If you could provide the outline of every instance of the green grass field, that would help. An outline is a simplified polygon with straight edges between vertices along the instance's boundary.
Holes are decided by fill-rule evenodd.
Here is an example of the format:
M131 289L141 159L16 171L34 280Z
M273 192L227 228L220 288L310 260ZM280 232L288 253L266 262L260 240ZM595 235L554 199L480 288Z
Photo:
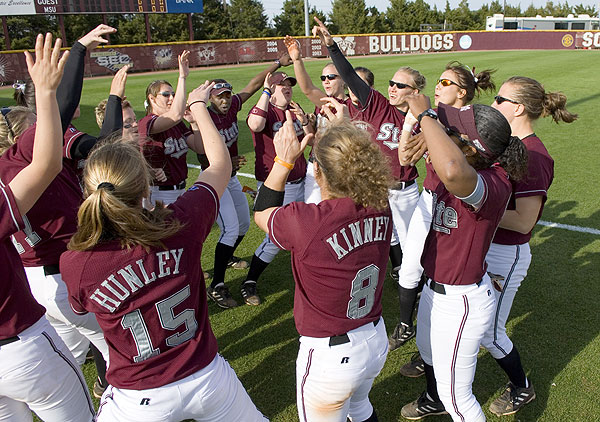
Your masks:
M541 81L549 91L561 91L567 94L569 110L580 114L576 123L555 125L548 118L539 122L535 130L555 160L555 177L542 219L551 222L596 229L596 234L556 228L537 226L531 242L533 262L514 304L508 327L537 393L537 399L514 416L498 418L487 411L488 405L498 396L506 381L504 374L487 352L481 352L473 390L490 421L600 421L600 314L597 301L600 296L600 284L596 278L600 272L600 190L598 165L600 158L598 145L600 122L593 104L597 107L600 90L597 67L600 51L526 51L447 53L401 56L358 57L351 59L352 63L370 68L376 76L376 88L387 94L387 82L399 66L409 65L421 71L429 81L425 92L432 96L434 84L448 61L457 60L479 69L498 69L494 78L498 85L512 75L525 75ZM298 345L292 314L294 285L288 252L282 252L266 270L258 285L265 304L258 307L241 306L230 310L221 310L211 302L208 309L222 355L230 362L258 407L274 422L297 421L295 401L295 361ZM397 372L417 348L413 341L389 354L385 368L375 382L370 396L381 421L404 420L399 416L401 407L418 396L425 387L425 379L406 379ZM80 129L95 134L99 133L93 115L94 106L109 93L110 77L85 80L81 105L82 117L73 123ZM188 81L188 91L208 78L226 78L237 89L244 87L251 77L266 66L262 64L192 70ZM176 82L176 72L157 74L130 75L126 93L140 119L143 115L144 90L151 80L161 78ZM258 95L247 102L240 114L240 151L249 161L240 172L253 173L254 159L250 134L243 121ZM396 325L397 305L396 285L388 277L385 287L383 310L388 332ZM253 224L236 254L249 260L264 234ZM216 224L203 250L203 267L210 272L218 230ZM239 286L246 272L229 269L226 281L235 297L240 303ZM325 60L306 61L307 70L316 81ZM1 89L0 96L1 105L12 105L12 90ZM84 370L91 387L96 372L92 364L86 364ZM293 97L308 110L313 109L297 88ZM240 177L241 183L255 188L254 179ZM493 93L475 101L490 105ZM428 418L432 421L450 421L446 416ZM196 177L198 171L190 170L189 182ZM188 162L196 164L196 159L190 153Z

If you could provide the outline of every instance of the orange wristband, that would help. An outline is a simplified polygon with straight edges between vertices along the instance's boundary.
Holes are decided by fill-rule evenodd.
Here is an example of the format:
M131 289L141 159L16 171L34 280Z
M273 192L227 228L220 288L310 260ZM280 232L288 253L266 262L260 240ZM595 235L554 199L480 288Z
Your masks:
M285 167L290 170L291 170L294 168L294 164L291 164L283 160L277 156L274 158L274 162L275 162Z

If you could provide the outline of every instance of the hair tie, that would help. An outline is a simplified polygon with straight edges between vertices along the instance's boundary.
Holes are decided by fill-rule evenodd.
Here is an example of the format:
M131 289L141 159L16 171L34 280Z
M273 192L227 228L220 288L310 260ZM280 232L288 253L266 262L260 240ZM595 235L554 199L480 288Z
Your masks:
M115 186L112 183L108 182L102 182L97 186L97 190L104 189L105 189L112 192L113 191L115 190Z
M149 104L147 100L145 100L144 103L144 108L148 108Z
M475 75L475 68L474 66L471 70L472 75L474 79L475 84L479 83L478 82L478 78Z
M13 89L21 91L23 93L25 92L26 84L26 83L18 81L12 85Z

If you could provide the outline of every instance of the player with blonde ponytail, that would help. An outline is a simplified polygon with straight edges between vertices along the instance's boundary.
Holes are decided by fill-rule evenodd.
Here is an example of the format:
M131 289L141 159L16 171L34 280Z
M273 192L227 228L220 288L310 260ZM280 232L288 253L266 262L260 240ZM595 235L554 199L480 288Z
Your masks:
M71 305L76 313L94 312L110 347L111 362L107 374L109 386L103 394L97 420L101 422L130 420L157 421L178 421L188 419L208 421L242 421L258 422L267 420L256 408L231 367L219 354L208 316L204 276L199 259L204 241L209 234L218 212L219 202L231 176L232 165L226 146L212 121L206 106L214 84L207 81L188 95L188 102L194 121L198 123L209 165L190 188L165 209L159 204L151 211L145 209L142 202L148 193L150 177L149 167L138 147L130 142L108 142L96 148L90 155L84 172L85 200L78 214L79 226L60 262Z
M490 406L490 411L499 416L513 414L535 398L535 391L523 368L518 350L507 335L505 326L517 291L526 275L531 261L529 242L533 228L540 218L554 174L554 162L541 140L536 135L533 128L534 123L538 118L550 116L557 123L561 122L572 123L578 117L566 109L566 96L559 92L546 92L543 86L536 80L521 76L515 76L508 79L501 87L492 106L501 112L510 124L513 135L520 138L528 151L529 163L526 176L520 181L512 183L512 195L506 211L501 221L486 258L489 273L491 273L496 295L496 308L493 323L488 330L482 342L509 378L509 382L501 395Z

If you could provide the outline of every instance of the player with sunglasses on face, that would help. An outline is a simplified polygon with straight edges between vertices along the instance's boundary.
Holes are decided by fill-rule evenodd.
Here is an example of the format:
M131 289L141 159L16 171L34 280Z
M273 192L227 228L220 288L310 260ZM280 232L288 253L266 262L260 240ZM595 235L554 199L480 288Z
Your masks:
M419 92L425 85L425 79L419 72L407 67L400 68L394 75L394 80L390 82L389 92L390 96L389 101L380 93L367 84L357 73L345 57L322 22L315 18L317 25L313 27L313 35L320 37L322 42L328 49L331 57L337 69L349 88L356 96L358 100L358 113L350 114L352 118L362 120L369 123L372 139L379 147L387 158L390 166L395 183L389 191L389 201L393 219L393 233L390 251L390 256L392 264L392 271L397 271L400 267L409 221L418 200L419 192L416 180L419 175L415 166L402 166L398 159L398 143L408 107L405 101L406 97Z
M248 263L234 256L234 251L241 242L250 227L250 217L248 202L235 172L247 161L244 156L238 154L238 114L243 104L262 87L267 74L274 72L279 68L291 64L291 60L287 52L267 68L252 78L244 88L234 94L232 85L223 79L212 79L214 85L210 92L210 103L208 107L209 115L223 139L228 149L232 162L232 174L226 189L221 199L217 222L221 232L215 248L214 270L212 281L208 289L208 294L220 308L229 308L237 306L237 302L232 298L224 282L227 265L237 269L244 269L248 268ZM199 155L199 160L206 169L205 156Z
M540 218L554 174L554 162L542 142L536 135L533 129L535 121L541 117L551 116L553 121L571 123L578 117L566 109L566 96L559 92L546 92L543 86L535 80L527 77L515 76L508 79L501 87L491 106L503 114L511 126L512 135L520 138L528 150L529 162L526 176L520 181L512 183L512 195L486 257L489 272L492 278L496 300L496 309L493 321L485 335L482 344L487 349L507 375L509 382L501 395L490 406L490 411L499 416L513 414L535 398L535 392L533 386L525 374L517 348L508 337L506 331L506 323L517 291L525 277L531 261L529 242L533 228Z
M167 80L155 80L147 86L145 105L147 115L139 121L138 126L139 137L142 150L152 168L159 168L163 170L166 177L162 181L155 177L151 186L150 201L154 204L158 199L166 205L172 203L184 192L187 176L187 162L186 158L188 147L198 153L202 153L202 141L197 127L191 129L182 121L186 110L186 79L189 73L189 51L185 50L178 56L179 70L179 76L176 91Z
M315 113L316 118L315 125L317 131L325 129L329 121L320 111L324 104L323 97L331 97L353 109L351 99L346 93L346 85L342 79L333 63L327 63L323 68L320 76L322 88L317 87L311 80L305 67L302 58L299 41L287 35L284 41L294 65L294 71L300 87L305 96L315 105ZM314 158L311 151L307 168L304 197L306 203L318 203L321 199L320 189L315 179L313 162Z
M389 339L391 351L398 348L415 336L416 330L413 324L413 314L418 293L423 287L421 259L425 240L430 229L432 217L432 192L440 181L430 161L426 159L426 176L423 183L423 189L416 207L409 224L406 250L399 273L399 291L400 315L399 322ZM475 74L468 67L457 62L450 62L436 83L434 101L436 107L441 103L457 108L465 106L477 95L484 90L495 89L491 77L493 71L487 70ZM423 154L424 150L417 145L409 145L410 142L417 143L416 139L405 144L402 139L408 138L403 131L399 153L400 163L406 165L414 165ZM410 377L417 377L424 374L423 362L417 352L409 362L399 371L404 375ZM416 119L410 114L404 124L409 128L416 123Z

